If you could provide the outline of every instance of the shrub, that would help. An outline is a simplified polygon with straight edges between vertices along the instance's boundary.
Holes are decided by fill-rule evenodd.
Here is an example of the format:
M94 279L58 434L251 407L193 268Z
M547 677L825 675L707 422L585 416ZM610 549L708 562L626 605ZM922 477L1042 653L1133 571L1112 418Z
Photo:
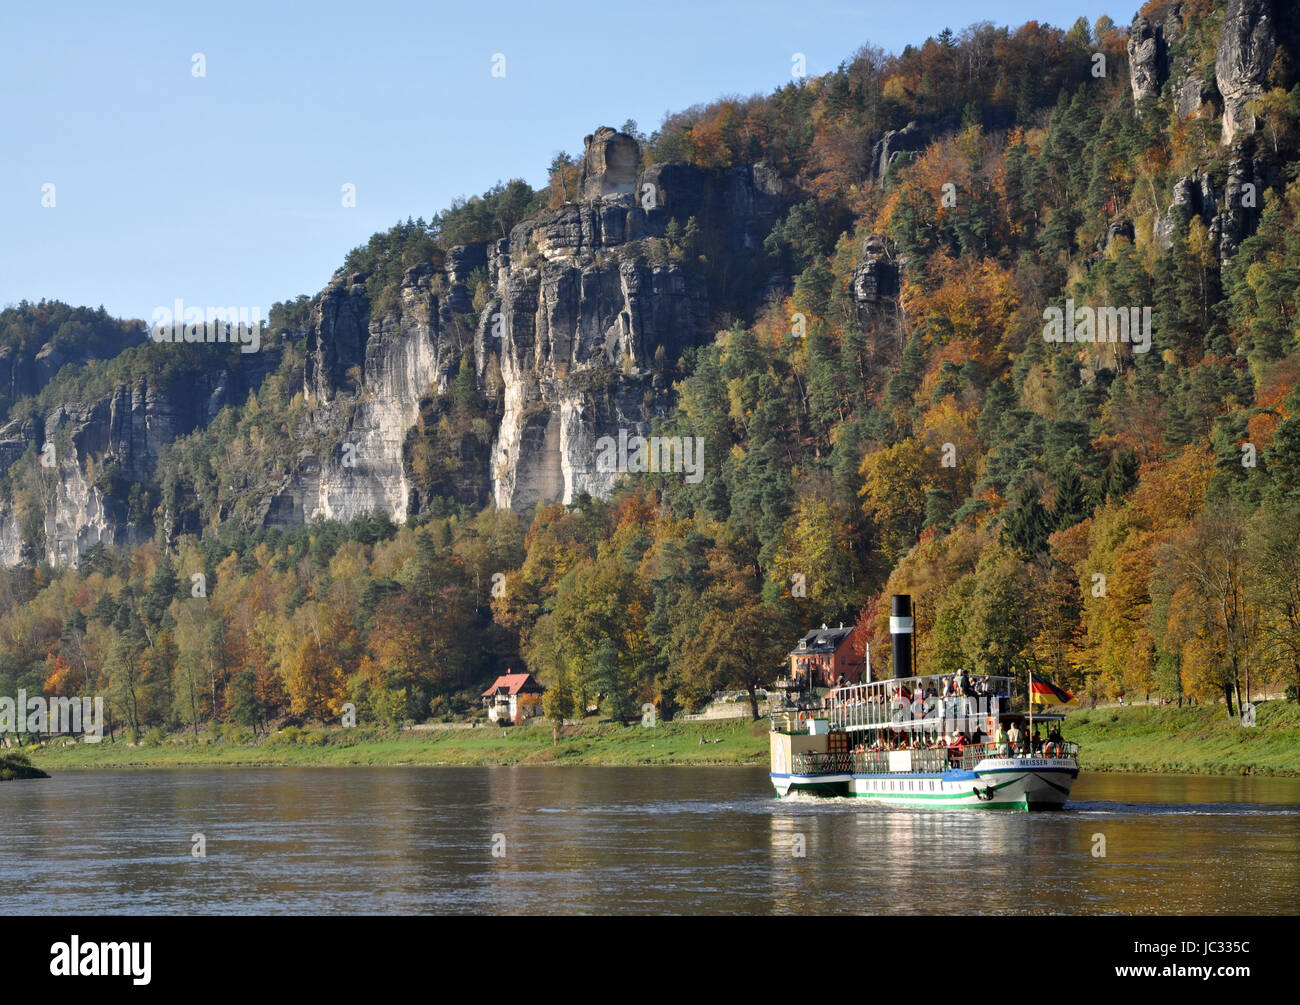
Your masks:
M221 739L226 743L237 744L243 744L251 742L254 737L253 732L247 728L235 723L223 723L220 728Z

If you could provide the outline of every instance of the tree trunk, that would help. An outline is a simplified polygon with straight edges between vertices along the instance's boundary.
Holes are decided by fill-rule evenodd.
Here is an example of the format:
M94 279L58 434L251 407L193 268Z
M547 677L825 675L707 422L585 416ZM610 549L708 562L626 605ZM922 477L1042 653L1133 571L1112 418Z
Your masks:
M1235 717L1233 702L1233 695L1232 682L1226 680L1223 684L1223 690L1225 701L1227 708L1227 714L1230 719Z
M748 686L748 692L751 708L752 717L753 721L758 721L759 717L758 708L758 702L756 692L756 686L751 682Z

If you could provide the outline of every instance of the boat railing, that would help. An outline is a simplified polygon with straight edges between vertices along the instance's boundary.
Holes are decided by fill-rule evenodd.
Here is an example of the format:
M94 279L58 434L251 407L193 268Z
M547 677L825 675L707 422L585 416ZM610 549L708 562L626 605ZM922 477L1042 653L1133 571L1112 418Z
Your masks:
M966 677L958 694L952 678L940 674L923 677L901 678L841 686L832 690L824 699L825 713L833 728L851 730L922 724L926 728L949 728L953 731L972 728L972 721L1019 710L1023 696L1018 696L1009 677Z
M792 758L792 765L793 773L804 775L846 773L852 771L851 755L847 753L795 753Z
M882 750L878 751L864 751L853 754L854 771L860 773L886 773L891 771L925 773L941 773L949 767L948 752L946 748L919 748L899 751Z
M1019 745L991 743L969 744L962 749L959 759L959 767L971 771L982 759L1015 756L1027 756L1077 759L1078 743L1064 741L1056 744L1047 743L1042 745L1037 752L1031 753L1027 744L1023 742Z
M983 759L1010 756L1030 756L1025 746L1013 750L1011 745L994 743L967 744L961 748L942 747L899 750L861 751L854 753L797 753L792 756L792 773L804 775L853 773L857 774L912 773L940 773L951 768L973 770ZM1077 759L1078 744L1071 741L1053 745L1052 753L1041 751L1035 756Z

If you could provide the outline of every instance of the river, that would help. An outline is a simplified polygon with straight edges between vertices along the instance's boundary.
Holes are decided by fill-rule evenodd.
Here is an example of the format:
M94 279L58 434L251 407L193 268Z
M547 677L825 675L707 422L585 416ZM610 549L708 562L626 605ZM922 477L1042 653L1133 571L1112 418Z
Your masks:
M63 772L48 780L0 783L0 914L493 913L999 913L1292 914L1300 892L1300 779L1083 774L1065 811L1032 814L894 809L841 800L774 800L763 768L423 767L158 770ZM204 858L193 855L201 834Z

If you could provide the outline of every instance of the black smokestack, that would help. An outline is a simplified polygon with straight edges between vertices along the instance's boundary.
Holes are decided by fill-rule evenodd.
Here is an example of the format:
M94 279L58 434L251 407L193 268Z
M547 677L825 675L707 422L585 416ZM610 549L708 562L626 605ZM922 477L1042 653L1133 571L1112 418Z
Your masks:
M911 600L910 595L892 595L892 615L890 619L890 628L892 639L892 665L894 678L903 678L912 676L912 656L913 622Z

